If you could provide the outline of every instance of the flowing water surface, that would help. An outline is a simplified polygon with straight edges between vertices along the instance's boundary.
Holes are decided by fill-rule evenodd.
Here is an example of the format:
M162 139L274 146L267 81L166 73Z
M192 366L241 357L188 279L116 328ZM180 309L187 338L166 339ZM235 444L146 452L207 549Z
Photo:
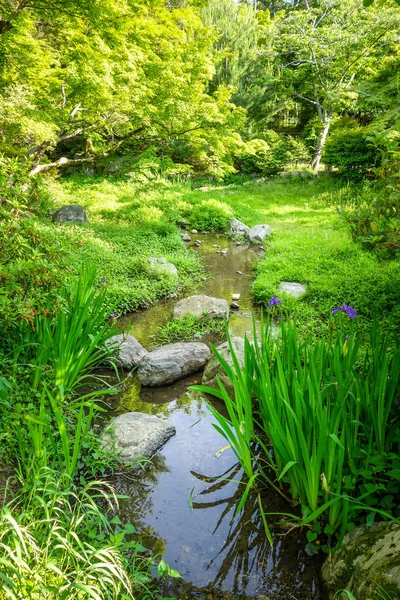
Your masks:
M188 390L188 386L202 382L200 373L163 388L141 388L136 379L118 398L117 412L139 411L157 415L170 421L176 428L176 435L169 440L140 479L124 475L116 479L117 490L128 497L121 502L121 519L135 525L145 545L155 553L162 554L168 563L180 572L182 579L163 582L163 595L181 598L197 597L206 599L255 597L265 600L296 598L300 600L322 599L318 576L319 561L305 554L306 539L304 533L290 531L290 525L281 518L272 517L273 546L267 542L255 497L250 498L240 515L236 512L246 481L231 449L223 449L225 441L213 427L214 420L206 402L199 393ZM201 236L202 243L199 249L209 275L199 292L231 301L232 293L241 293L240 311L231 317L229 328L233 334L242 335L251 329L251 295L252 266L260 251L257 247L248 247L214 236ZM147 348L152 342L152 334L171 312L174 302L170 301L128 316L132 332ZM294 511L280 495L271 489L263 499L266 511L273 513ZM227 249L227 255L218 254L214 244Z

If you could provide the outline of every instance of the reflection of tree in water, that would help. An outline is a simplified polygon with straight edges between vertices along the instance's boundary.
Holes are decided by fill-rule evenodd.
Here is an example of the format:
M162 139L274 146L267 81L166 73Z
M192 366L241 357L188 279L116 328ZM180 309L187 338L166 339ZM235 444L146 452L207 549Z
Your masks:
M229 583L229 589L236 594L253 593L256 587L259 592L260 586L269 596L272 592L274 598L289 598L293 596L310 600L320 597L319 592L318 560L307 557L304 552L305 540L299 530L283 538L279 533L275 533L273 546L270 546L266 537L256 494L249 495L243 508L238 515L237 509L247 482L247 477L241 470L240 464L236 464L219 477L208 477L191 471L197 479L211 484L196 497L216 494L220 497L213 501L193 501L193 509L203 509L225 505L214 528L213 535L221 528L227 529L223 545L207 565L207 571L222 557L222 562L211 586L220 589L229 575L233 576L233 584ZM266 512L287 512L288 507L276 493L269 491L264 499ZM234 491L221 498L221 490L224 492L233 479L238 482ZM283 532L278 523L270 522L271 529Z
M241 466L237 464L230 468L220 476L211 478L191 471L197 479L212 483L209 487L202 491L198 496L210 495L222 490L234 479L240 476L240 481L232 495L228 495L224 498L208 502L193 501L193 509L202 509L226 504L214 528L213 535L222 524L228 522L228 530L224 544L215 557L210 560L206 569L210 569L219 556L223 556L222 564L214 580L215 586L221 586L230 572L234 573L233 592L245 589L250 573L265 564L266 555L269 550L268 542L264 530L256 496L249 496L239 516L236 512L247 482L245 474L241 472Z

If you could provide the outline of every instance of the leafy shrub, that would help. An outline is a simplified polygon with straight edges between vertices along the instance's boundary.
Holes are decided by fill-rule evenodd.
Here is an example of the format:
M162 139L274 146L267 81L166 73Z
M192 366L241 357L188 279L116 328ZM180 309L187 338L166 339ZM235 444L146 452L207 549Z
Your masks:
M337 167L338 171L347 178L360 179L377 164L377 155L376 151L367 140L368 134L365 128L359 127L355 128L346 127L339 128L331 134L326 143L322 159L325 164L330 166Z
M380 154L380 166L374 169L374 173L378 178L373 186L364 186L354 194L356 207L354 209L342 208L341 213L344 218L350 225L353 237L369 249L379 249L391 253L397 252L400 247L400 131L394 128L382 133L376 133L368 138L368 143L374 146L374 151Z
M238 158L237 164L237 168L244 173L260 173L266 175L273 175L282 170L286 162L286 151L284 139L274 132L270 132L267 136L268 140L264 139L253 139L246 143L244 148Z
M289 136L280 135L273 131L266 131L263 135L262 139L253 139L245 143L245 145L237 159L237 166L240 171L244 173L258 173L266 175L275 175L284 168L286 164L290 162L307 161L310 157L309 153L303 141Z
M220 201L212 199L208 199L202 201L194 206L189 216L191 226L201 231L222 231L227 229L229 220L233 215L232 209L226 204Z

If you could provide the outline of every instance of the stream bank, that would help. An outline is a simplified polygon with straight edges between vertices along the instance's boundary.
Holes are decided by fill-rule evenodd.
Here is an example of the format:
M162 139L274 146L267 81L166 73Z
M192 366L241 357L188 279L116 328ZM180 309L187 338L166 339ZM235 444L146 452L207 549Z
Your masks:
M195 596L203 599L256 597L265 600L282 599L315 600L322 598L319 577L320 560L305 554L306 537L298 531L289 533L278 523L273 527L273 546L268 545L256 500L249 499L239 516L236 511L244 486L243 474L231 449L220 451L226 442L213 427L214 419L202 395L187 388L201 382L202 373L197 373L171 385L159 388L141 388L136 377L119 398L117 412L137 411L156 415L169 421L176 429L176 435L168 441L139 480L120 475L113 482L118 492L126 496L121 502L120 517L123 522L130 522L136 527L140 540L155 554L163 555L166 561L181 573L183 579L163 581L163 596L183 598ZM233 293L240 293L240 310L231 314L229 329L231 334L241 336L252 329L251 310L251 294L252 266L261 250L256 246L237 245L221 236L201 235L202 244L195 250L200 253L209 276L198 293L226 299L230 304ZM130 331L147 349L154 344L153 333L170 315L176 300L172 300L124 317L122 326L130 325ZM268 490L264 498L266 512L291 512L292 508L274 490ZM215 246L228 249L226 254L220 254Z

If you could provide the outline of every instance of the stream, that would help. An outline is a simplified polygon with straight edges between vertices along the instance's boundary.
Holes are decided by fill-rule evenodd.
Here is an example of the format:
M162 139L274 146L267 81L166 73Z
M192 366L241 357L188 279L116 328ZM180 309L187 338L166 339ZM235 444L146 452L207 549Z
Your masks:
M238 515L236 511L246 481L231 449L220 450L227 444L213 426L214 421L207 404L197 392L188 390L189 386L201 382L201 372L162 388L141 388L136 378L119 396L116 412L141 411L167 419L176 427L176 433L161 450L139 479L125 475L118 476L113 482L118 492L128 497L120 501L120 519L136 526L138 538L155 554L163 556L170 566L180 572L182 579L165 578L160 582L163 596L181 599L195 597L202 599L238 598L318 600L323 597L319 580L320 558L308 556L305 551L306 540L305 533L285 529L279 519L272 523L273 545L268 545L256 499L250 496L244 508ZM250 288L252 279L252 265L263 250L227 241L224 237L198 234L203 243L194 251L199 252L209 276L198 292L225 299L230 303L233 293L241 293L240 310L231 314L229 329L232 334L242 336L252 329ZM122 318L119 325L130 325L130 332L147 348L151 347L153 333L168 317L176 300L171 300ZM293 508L274 490L267 490L263 500L266 512L293 512ZM227 249L226 255L218 253L215 244Z

